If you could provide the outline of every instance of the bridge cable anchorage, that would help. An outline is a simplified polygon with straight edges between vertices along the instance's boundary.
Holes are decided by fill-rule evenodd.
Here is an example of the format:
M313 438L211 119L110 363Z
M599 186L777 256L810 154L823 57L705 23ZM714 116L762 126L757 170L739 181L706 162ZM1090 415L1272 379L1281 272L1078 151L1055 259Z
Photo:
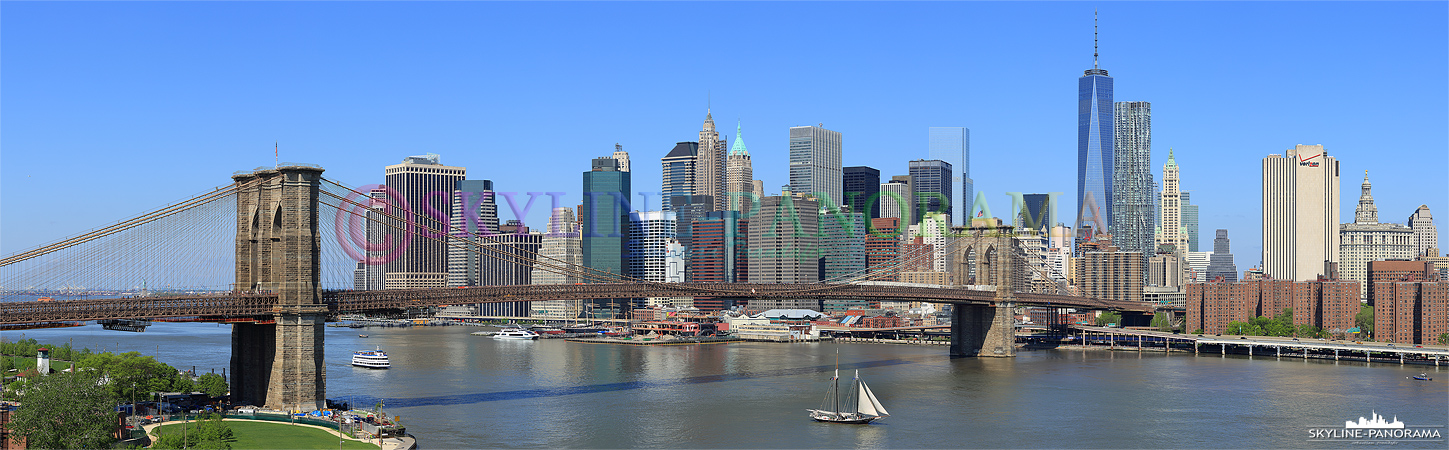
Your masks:
M507 263L541 268L552 273L577 276L594 281L609 282L627 282L648 283L646 281L580 265L575 268L566 262L531 251L516 249L518 254L484 245L480 240L485 239L493 243L504 244L494 237L470 232L461 227L449 225L447 232L426 224L439 222L409 208L402 208L380 199L369 199L373 206L383 206L375 209L351 199L323 189L325 195L339 200L339 205L330 205L355 216L422 238ZM415 217L410 221L387 212L388 208L406 211ZM396 224L410 222L416 227L421 227L432 236L403 228ZM322 178L327 182L356 194L366 195L333 180ZM368 212L377 213L391 220L376 219L368 216ZM541 258L563 264L561 265L543 263ZM359 207L361 212L353 208L344 208L341 203ZM445 240L433 236L446 236ZM479 240L465 239L471 237ZM537 257L526 257L533 254Z

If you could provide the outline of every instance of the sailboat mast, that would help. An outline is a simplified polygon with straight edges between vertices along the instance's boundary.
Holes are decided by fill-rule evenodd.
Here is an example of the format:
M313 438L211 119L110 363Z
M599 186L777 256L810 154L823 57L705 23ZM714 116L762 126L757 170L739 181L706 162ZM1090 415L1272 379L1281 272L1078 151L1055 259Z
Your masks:
M838 415L841 411L838 387L838 382L839 376L838 372L839 360L839 350L837 347L837 353L835 374L833 378L833 386L835 401L834 413Z

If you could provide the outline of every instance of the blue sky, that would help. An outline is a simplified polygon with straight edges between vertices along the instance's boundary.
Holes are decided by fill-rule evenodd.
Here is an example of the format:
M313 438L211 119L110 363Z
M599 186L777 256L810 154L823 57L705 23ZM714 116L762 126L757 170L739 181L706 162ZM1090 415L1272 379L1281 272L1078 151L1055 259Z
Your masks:
M822 3L279 3L3 3L0 20L0 253L8 254L150 210L226 183L232 171L272 165L273 143L280 141L281 160L322 164L328 177L353 185L382 182L384 167L412 154L439 153L444 164L466 166L472 179L493 179L500 191L562 191L577 203L581 173L620 142L633 158L635 191L659 189L659 160L677 141L696 140L707 105L731 140L738 119L768 194L787 183L787 127L820 123L843 134L844 164L878 167L884 176L906 173L906 161L927 156L927 126L966 126L972 130L972 176L999 216L1010 204L1005 192L1064 192L1060 215L1070 218L1075 194L1077 78L1091 66L1093 7L1101 12L1101 65L1115 77L1116 100L1153 102L1153 171L1159 179L1170 146L1182 167L1182 183L1201 207L1204 251L1215 228L1228 228L1240 270L1259 262L1260 158L1300 144L1321 144L1343 164L1342 221L1352 220L1362 170L1369 170L1381 220L1403 222L1420 203L1449 218L1449 53L1446 3L1271 3L1251 2L1169 3ZM542 227L545 207L536 207L529 224Z

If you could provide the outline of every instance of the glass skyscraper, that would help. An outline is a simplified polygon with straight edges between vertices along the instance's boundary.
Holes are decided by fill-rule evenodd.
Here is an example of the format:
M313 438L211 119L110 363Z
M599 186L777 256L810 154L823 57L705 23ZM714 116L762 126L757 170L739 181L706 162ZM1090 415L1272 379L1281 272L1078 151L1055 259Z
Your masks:
M863 213L869 220L880 216L879 200L880 174L879 170L866 166L843 167L843 184L845 198L841 203L851 205L853 212Z
M1111 197L1111 224L1112 242L1123 251L1140 252L1147 256L1154 254L1155 206L1157 193L1153 191L1154 183L1151 165L1151 106L1149 102L1115 102L1113 129L1114 138L1112 186L1115 190Z
M627 217L630 210L629 195L631 188L630 172L619 171L619 162L610 156L593 159L591 171L583 173L583 201L579 210L579 223L582 240L583 265L601 271L624 275L622 256Z
M974 200L974 183L970 177L969 162L970 153L969 134L969 129L964 127L928 127L928 141L929 159L944 161L950 164L955 170L953 176L959 180L961 188L959 202L955 201L954 213L951 218L953 224L967 224L967 219L963 218L965 214L970 214Z
M838 206L844 203L842 180L842 136L840 132L830 130L817 126L803 126L789 129L790 185L791 192L827 198L830 205Z
M943 213L948 218L952 215L953 205L949 204L952 197L952 178L953 168L949 162L937 160L917 160L908 162L911 181L911 185L916 202L912 225L920 223L920 219L928 212L936 212Z
M1113 78L1109 76L1107 70L1099 68L1094 50L1094 68L1085 71L1079 82L1078 159L1078 170L1077 215L1074 227L1079 238L1090 239L1094 234L1111 231L1112 221L1114 154L1114 128ZM1090 235L1084 229L1084 225L1090 225Z

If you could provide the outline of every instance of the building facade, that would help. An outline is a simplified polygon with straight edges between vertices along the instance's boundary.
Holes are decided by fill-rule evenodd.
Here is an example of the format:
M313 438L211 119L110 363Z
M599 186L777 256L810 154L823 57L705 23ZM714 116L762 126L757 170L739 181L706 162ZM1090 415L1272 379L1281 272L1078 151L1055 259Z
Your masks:
M1437 281L1421 281L1417 282L1376 282L1373 290L1374 318L1373 338L1379 341L1405 344L1442 345L1439 339L1449 332L1449 282Z
M577 272L583 267L582 250L582 243L573 209L566 207L554 208L548 224L547 232L543 235L539 252L541 263L550 266L567 268ZM533 284L543 285L574 284L584 282L579 273L559 273L566 271L552 270L536 266L531 277Z
M1236 282L1238 277L1236 265L1230 247L1227 229L1217 229L1214 241L1214 249L1210 257L1210 261L1205 274L1205 281L1215 281Z
M1078 234L1078 241L1090 241L1096 233L1103 233L1112 229L1112 210L1114 190L1115 109L1113 99L1113 79L1106 70L1099 68L1094 48L1093 68L1085 71L1078 84L1078 116L1077 215L1074 227Z
M1231 322L1247 322L1256 317L1272 317L1281 314L1284 309L1292 308L1294 325L1310 325L1341 337L1353 327L1354 315L1358 313L1360 304L1357 297L1357 281L1324 281L1256 280L1254 281L1193 283L1187 286L1186 329L1198 333L1211 333L1218 334L1226 332Z
M1327 154L1322 145L1304 145L1300 144L1280 155L1269 155L1262 160L1262 260L1264 275L1277 279L1307 281L1330 275L1330 266L1339 262L1339 165L1337 160Z
M748 213L753 211L759 197L755 192L753 178L752 160L742 136L742 126L737 123L737 132L727 157L726 179L728 210Z
M748 221L740 219L743 214L733 211L718 211L708 213L705 218L692 222L693 243L688 249L687 280L691 282L722 283L748 282L747 236L748 230Z
M488 256L480 254L485 238L498 234L499 224L492 180L462 180L457 182L452 198L452 213L450 217L450 233L459 243L447 247L448 261L447 287L465 286L482 286L482 282L479 258Z
M1398 224L1379 222L1376 206L1371 195L1371 185L1366 174L1361 186L1361 195L1356 209L1355 222L1341 224L1339 231L1340 278L1361 282L1361 298L1369 298L1369 291L1367 271L1369 263L1373 261L1398 260L1412 260L1417 250L1415 246L1415 234L1411 227Z
M1163 188L1161 192L1159 226L1156 232L1156 245L1161 246L1166 245L1172 246L1174 254L1183 255L1188 251L1188 235L1186 228L1182 226L1181 207L1181 194L1179 182L1179 167L1170 148L1168 161L1163 168ZM1114 244L1117 237L1114 235Z
M908 162L915 204L914 224L919 224L922 214L934 212L943 213L949 220L956 205L952 205L952 184L953 168L948 162L937 160L917 160Z
M893 217L871 219L869 233L866 238L865 245L866 263L867 267L873 269L887 266L896 261L900 253L902 242L901 219Z
M851 211L864 214L867 219L880 218L880 174L879 170L865 166L843 167L843 185L845 200L843 204L850 205Z
M1438 257L1437 230L1433 222L1431 213L1427 205L1420 205L1408 219L1407 224L1414 232L1414 249L1415 256Z
M695 142L679 142L661 159L662 167L661 206L662 210L673 210L675 199L683 198L686 203L696 194L695 187L699 143Z
M708 112L699 136L697 156L695 170L694 193L698 195L709 196L713 201L710 210L726 210L726 164L727 160L726 149L727 143L725 139L721 138L715 127L711 112Z
M1114 246L1107 246L1103 251L1090 251L1075 259L1076 267L1074 271L1077 278L1077 283L1082 296L1103 299L1125 301L1142 301L1145 266L1145 259L1140 252L1121 252Z
M1154 183L1151 164L1151 106L1149 102L1114 102L1114 137L1112 178L1111 231L1113 242L1125 251L1140 252L1148 255L1155 253Z
M893 176L891 180L879 186L879 210L881 218L899 218L902 224L908 225L913 223L916 214L911 176Z
M826 199L830 204L839 205L843 200L842 136L840 132L829 130L819 126L805 126L801 127L791 127L789 131L790 191Z
M970 130L964 127L929 127L928 132L928 159L944 161L950 164L953 169L953 187L959 194L959 198L951 201L956 204L951 221L955 224L967 224L969 219L963 216L971 213L971 206L974 200L974 182L970 177Z
M406 232L395 229L388 229L394 243L408 239L408 245L397 258L387 263L384 283L387 289L439 288L447 286L448 262L448 245L442 240L427 238L427 234L444 234L448 228L448 221L452 214L452 204L450 198L458 183L466 178L466 168L441 165L439 154L406 157L400 164L385 166L386 186L399 194L406 210L412 212L411 217L407 217L418 231L405 236ZM431 215L424 211L436 211L441 214Z
M821 275L823 280L833 280L862 275L866 268L866 219L862 213L830 209L820 213L819 221L820 239L819 246L822 260Z
M819 202L800 196L772 196L761 199L760 214L751 218L748 230L748 270L750 283L813 283L819 280L820 258L818 235Z
M583 173L583 201L579 209L579 220L583 265L593 270L620 275L624 274L622 255L630 205L628 200L631 189L630 172L619 171L617 160L610 157L593 159L591 171Z
M1181 210L1182 226L1186 230L1188 242L1187 247L1188 251L1193 252L1199 251L1200 220L1199 211L1199 205L1191 204L1190 196L1191 192L1185 191L1181 191Z
M684 264L682 247L677 238L677 223L676 214L671 211L656 211L640 212L630 212L628 226L628 237L624 259L627 275L641 280L653 282L683 282Z

